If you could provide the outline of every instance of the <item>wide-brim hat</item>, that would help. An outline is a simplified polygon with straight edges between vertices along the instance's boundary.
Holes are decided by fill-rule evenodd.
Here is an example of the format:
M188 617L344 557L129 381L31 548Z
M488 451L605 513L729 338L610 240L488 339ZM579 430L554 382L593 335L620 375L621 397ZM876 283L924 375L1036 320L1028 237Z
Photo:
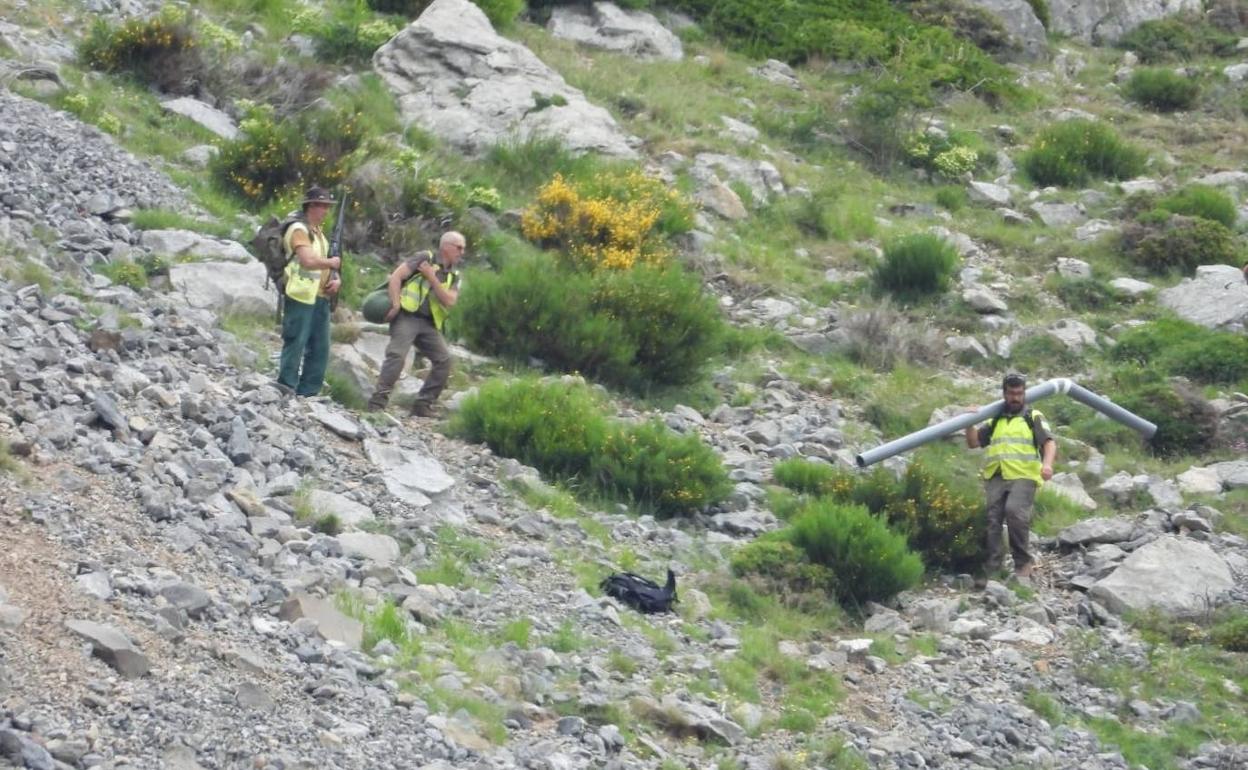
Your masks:
M302 204L304 206L315 203L331 205L336 202L331 192L321 186L312 186L307 189Z

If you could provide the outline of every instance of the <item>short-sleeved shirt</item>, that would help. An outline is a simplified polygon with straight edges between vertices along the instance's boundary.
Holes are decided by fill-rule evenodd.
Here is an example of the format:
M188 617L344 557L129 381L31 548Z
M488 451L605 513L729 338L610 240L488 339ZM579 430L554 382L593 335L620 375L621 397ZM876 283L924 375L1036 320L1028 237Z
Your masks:
M449 277L454 274L453 288L458 292L462 290L462 279L458 270L450 270L439 264L436 274L438 281L445 286ZM405 265L413 276L413 280L421 280L422 276L417 267L426 259L432 259L431 253L426 251L419 253L413 257L405 260ZM432 318L432 312L429 307L430 300L434 293L430 290L425 296L421 304L415 312L415 315L427 318Z
M1045 442L1052 439L1047 420L1041 413L1031 412L1033 419L1033 433L1035 437L1035 447L1043 448ZM991 434L994 427L991 421L978 428L979 447L987 447L991 442ZM1002 413L1001 420L1022 418L1022 414L1011 417Z

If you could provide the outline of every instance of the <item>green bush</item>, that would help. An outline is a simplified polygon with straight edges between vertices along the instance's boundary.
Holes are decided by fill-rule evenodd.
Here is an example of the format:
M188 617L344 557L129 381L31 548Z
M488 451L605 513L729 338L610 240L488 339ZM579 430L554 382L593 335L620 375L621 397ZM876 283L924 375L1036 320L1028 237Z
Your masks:
M1180 375L1202 383L1234 385L1248 376L1248 339L1241 334L1216 331L1179 319L1161 319L1128 330L1120 336L1110 355L1115 361L1136 363L1167 375Z
M894 296L903 301L912 301L945 291L958 264L958 256L953 246L938 236L927 234L913 234L896 240L886 246L884 259L873 271L872 279L877 290Z
M873 515L864 506L843 504L827 499L820 499L810 503L799 513L784 532L785 539L804 551L811 562L829 568L835 575L840 597L847 603L862 604L868 601L886 601L900 592L916 585L923 575L923 561L907 548L905 537L890 530L884 520Z
M1015 47L1011 36L999 16L962 0L918 0L907 4L909 13L919 21L935 26L948 28L959 36L972 42L981 49L991 54L1005 54Z
M1103 310L1119 305L1124 301L1124 296L1106 282L1092 278L1058 278L1054 289L1056 294L1067 307L1076 312L1087 312Z
M981 496L974 478L961 476L956 472L939 473L926 461L913 462L899 480L888 470L878 467L866 474L854 473L803 460L786 460L773 468L777 483L804 494L819 496L841 503L864 506L870 513L883 517L895 531L904 534L910 548L920 553L928 567L965 571L979 567L985 557L986 533Z
M1248 652L1248 614L1241 611L1230 615L1216 623L1211 628L1209 634L1211 640L1216 644L1226 650L1236 652Z
M518 16L525 8L525 0L472 0L476 5L481 8L496 29L506 29L510 27Z
M659 421L650 421L615 429L610 432L599 456L594 459L595 474L601 478L604 489L614 497L631 501L643 510L666 516L699 509L710 503L724 498L731 489L719 456L695 435L677 435Z
M331 187L340 183L346 176L348 157L360 144L364 132L360 114L337 109L308 111L280 121L269 106L249 105L245 118L240 122L238 138L222 142L217 156L211 161L210 168L214 180L223 189L255 204L264 204L284 196L294 197L304 187L313 184Z
M178 94L195 94L201 87L216 90L218 76L204 55L204 46L197 38L191 13L170 8L146 19L132 18L115 27L103 19L96 20L79 46L78 53L80 60L90 68L110 73L127 73L165 93Z
M561 270L550 255L540 254L510 259L499 272L474 274L473 292L466 293L460 313L463 334L473 349L523 361L533 356L558 371L577 372L612 385L637 390L696 382L721 344L724 325L716 307L696 279L677 268L638 267L631 270L607 270L594 273Z
M595 457L601 454L609 429L600 401L589 388L573 384L559 385L532 379L488 381L464 401L452 422L452 429L471 441L485 443L497 454L517 459L555 477L563 478L588 477Z
M733 552L730 563L731 569L737 576L761 581L766 593L778 596L785 605L809 606L813 610L826 601L826 597L837 595L836 575L828 566L811 563L805 552L789 542L772 535L747 543ZM817 594L807 600L806 594Z
M1197 103L1201 89L1198 81L1164 68L1142 68L1135 71L1124 88L1129 99L1157 112L1170 112L1188 110Z
M1221 223L1204 218L1175 215L1166 217L1159 223L1152 221L1128 224L1120 233L1120 244L1123 254L1132 261L1154 274L1164 274L1176 271L1187 275L1200 265L1221 264L1237 265L1242 261L1233 233Z
M1144 170L1146 158L1144 151L1122 140L1111 127L1094 121L1078 119L1059 122L1043 130L1022 158L1020 165L1036 185L1079 186L1093 178L1128 179L1139 175Z
M136 290L148 287L148 275L142 265L130 262L116 262L101 266L100 271L115 283Z
M1137 369L1120 376L1116 402L1126 409L1154 423L1159 429L1148 443L1156 454L1165 456L1198 455L1215 447L1218 419L1217 411L1198 394L1182 384L1158 379L1154 372Z
M935 196L935 203L948 211L956 213L965 207L969 202L969 196L966 190L962 187L954 185L946 185L936 189Z
M1225 55L1233 53L1238 38L1220 30L1197 17L1178 15L1161 19L1146 21L1119 39L1118 46L1136 53L1142 62L1149 64L1171 61L1187 61L1205 55Z
M1211 186L1194 184L1177 191L1161 199L1157 204L1160 208L1175 214L1197 217L1217 222L1228 228L1235 228L1238 216L1235 204L1228 194Z
M830 485L838 475L837 470L829 464L795 457L776 463L773 467L773 477L776 483L800 493L809 494L824 494L830 489Z
M718 456L695 436L680 436L657 422L629 425L609 420L599 399L586 384L522 379L488 381L465 400L451 422L451 430L469 440L486 443L495 453L520 460L564 482L581 493L633 502L643 511L668 516L691 512L723 499L731 487Z

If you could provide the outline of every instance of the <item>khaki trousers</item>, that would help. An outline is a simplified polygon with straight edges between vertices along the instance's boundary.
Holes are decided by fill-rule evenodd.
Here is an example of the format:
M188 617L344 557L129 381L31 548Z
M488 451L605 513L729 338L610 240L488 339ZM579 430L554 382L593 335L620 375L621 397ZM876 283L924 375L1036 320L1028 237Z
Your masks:
M430 319L402 310L390 324L390 337L376 388L369 401L369 410L383 410L389 400L392 389L401 375L408 351L414 344L420 355L428 360L431 368L417 397L417 404L432 405L446 386L451 366L451 356L442 336Z
M986 567L990 573L1002 568L1004 560L1002 530L1003 524L1008 530L1008 540L1016 572L1034 561L1028 549L1033 505L1037 489L1036 481L1028 479L1005 480L999 474L985 481L985 490L987 505L987 541L988 553Z

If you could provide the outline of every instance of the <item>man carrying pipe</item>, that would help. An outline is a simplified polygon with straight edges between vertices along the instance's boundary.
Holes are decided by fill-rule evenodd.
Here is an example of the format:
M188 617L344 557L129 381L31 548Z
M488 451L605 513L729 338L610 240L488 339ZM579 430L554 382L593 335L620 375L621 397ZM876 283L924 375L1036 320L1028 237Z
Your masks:
M1034 567L1034 560L1029 550L1030 526L1035 495L1043 482L1052 479L1056 453L1056 443L1042 414L1026 405L1026 380L1021 374L1010 373L1003 380L1003 409L992 421L977 428L972 423L964 429L968 448L986 447L986 463L983 474L987 507L987 574L991 575L1002 569L1004 557L1002 539L1002 525L1007 528L1015 575L1020 581L1028 582Z

